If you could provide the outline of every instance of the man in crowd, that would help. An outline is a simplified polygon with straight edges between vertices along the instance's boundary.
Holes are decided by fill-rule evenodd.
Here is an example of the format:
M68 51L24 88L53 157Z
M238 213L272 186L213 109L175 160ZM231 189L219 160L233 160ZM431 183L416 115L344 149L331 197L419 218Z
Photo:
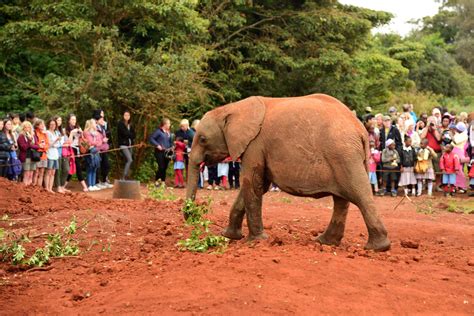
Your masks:
M388 139L390 139L394 140L395 144L395 148L400 154L402 150L402 140L400 132L392 123L392 119L388 116L384 116L383 119L383 127L380 131L380 142L381 146L380 150L386 149L385 148L385 144Z
M181 137L186 145L186 149L187 149L184 155L184 159L186 172L186 177L187 175L188 168L189 162L189 158L188 153L189 153L192 146L192 144L195 132L191 129L189 125L189 121L187 119L183 119L180 123L180 128L175 132L175 136L176 138Z

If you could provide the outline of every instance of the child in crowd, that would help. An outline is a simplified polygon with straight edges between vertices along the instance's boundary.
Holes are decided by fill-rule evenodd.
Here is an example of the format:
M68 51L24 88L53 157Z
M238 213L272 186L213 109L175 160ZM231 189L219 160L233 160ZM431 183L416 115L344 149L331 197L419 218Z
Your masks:
M453 144L447 144L444 148L444 152L440 160L440 168L443 173L442 181L443 185L443 189L445 194L445 196L454 195L454 191L456 182L456 173L460 168L460 164L458 156L452 152L453 148Z
M411 136L405 135L404 140L404 144L401 156L401 175L399 183L399 186L403 186L405 195L407 196L411 188L412 195L415 196L416 194L416 188L417 180L414 173L414 168L417 158L416 152L412 146L412 141Z
M207 166L208 176L208 185L207 189L210 190L214 189L219 191L220 179L218 176L218 166L216 165L212 165L214 166Z
M229 188L232 189L232 188L239 189L240 187L240 159L237 159L237 161L230 161L229 164L229 172L228 176L229 184Z
M370 154L368 162L369 170L369 178L370 184L374 186L374 192L376 193L379 191L378 186L378 182L376 173L377 165L380 161L381 156L380 152L376 148L376 144L375 140L370 140L369 144L370 146Z
M388 194L390 192L393 197L397 197L398 185L398 174L399 170L400 158L399 154L395 148L395 143L393 139L388 139L385 143L386 148L383 150L381 159L382 163L384 180L386 184L385 194ZM393 190L392 187L392 181L393 183Z
M415 169L417 182L417 196L420 196L422 193L423 181L426 181L427 185L427 190L428 196L432 196L433 184L434 179L435 181L435 175L433 165L433 159L437 158L437 154L433 149L428 146L428 139L423 139L420 144L420 149L417 154L417 161L415 165Z
M468 175L470 179L469 185L470 183L471 192L469 193L469 197L474 197L474 160L473 158L470 162L470 170Z
M36 170L33 177L33 185L43 186L44 175L47 164L47 154L49 147L49 143L48 138L46 132L44 121L40 119L37 119L34 124L35 135L38 141L39 150L37 151L41 153L40 161L36 162Z
M174 163L175 181L175 188L184 188L184 182L183 171L185 168L184 158L184 154L186 149L186 145L184 142L182 137L176 137L175 144L175 159Z
M231 159L230 156L223 161L224 162L218 163L218 176L220 180L221 184L221 187L218 189L226 189L227 187L227 182L229 171L229 166L228 162L232 160Z

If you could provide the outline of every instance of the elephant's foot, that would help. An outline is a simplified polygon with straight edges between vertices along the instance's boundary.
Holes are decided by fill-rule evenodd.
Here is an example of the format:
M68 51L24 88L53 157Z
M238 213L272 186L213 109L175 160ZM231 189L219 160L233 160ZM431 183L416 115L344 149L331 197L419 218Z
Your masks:
M391 245L390 241L387 236L382 236L379 238L370 238L369 236L369 240L364 248L364 249L369 250L373 250L377 252L381 252L390 250Z
M332 235L325 232L323 234L319 235L316 239L316 241L322 244L326 245L330 245L339 246L340 243L342 239L342 237L336 237L333 235Z
M221 232L222 236L235 240L239 240L243 238L243 235L240 229L233 229L229 227L227 227Z
M248 242L259 240L263 240L268 239L268 235L264 232L261 232L261 233L254 235L250 234L248 238L247 239Z

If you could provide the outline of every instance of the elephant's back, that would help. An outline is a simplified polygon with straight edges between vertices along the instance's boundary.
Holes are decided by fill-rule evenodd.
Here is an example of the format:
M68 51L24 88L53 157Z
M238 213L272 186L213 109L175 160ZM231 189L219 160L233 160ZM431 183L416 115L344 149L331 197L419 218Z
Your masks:
M266 120L268 125L282 124L290 129L301 129L316 132L329 132L341 134L341 133L353 135L356 134L360 137L365 135L365 128L349 108L340 101L333 97L323 94L311 94L313 95L291 98L261 98L267 106ZM282 123L282 118L286 118L287 123Z

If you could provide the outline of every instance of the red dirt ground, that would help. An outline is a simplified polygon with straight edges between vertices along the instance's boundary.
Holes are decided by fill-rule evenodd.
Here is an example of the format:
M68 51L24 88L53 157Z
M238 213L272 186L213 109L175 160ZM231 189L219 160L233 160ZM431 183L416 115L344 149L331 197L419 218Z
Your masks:
M362 249L368 235L357 207L351 206L344 240L339 247L320 246L314 241L315 235L324 230L331 216L332 199L315 200L293 197L283 193L268 193L264 200L264 222L270 240L250 245L244 241L232 242L224 254L197 254L177 251L176 242L187 234L179 210L182 202L110 200L111 191L63 195L46 193L39 189L24 188L0 179L0 215L9 214L12 220L0 222L0 226L19 233L30 231L30 235L61 230L75 214L80 224L89 219L90 223L78 234L82 251L79 257L53 259L48 271L24 271L4 263L0 264L0 315L37 314L290 314L474 314L474 215L450 213L441 209L466 200L438 198L432 200L416 199L417 203L435 206L432 214L418 213L411 202L405 200L394 210L401 198L375 198L392 241L392 251L384 253L367 252ZM237 192L233 191L218 192L200 191L198 197L213 196L213 231L218 232L226 224L228 211ZM406 248L401 245L402 240L418 244L418 249ZM183 196L184 190L175 190L176 195Z

